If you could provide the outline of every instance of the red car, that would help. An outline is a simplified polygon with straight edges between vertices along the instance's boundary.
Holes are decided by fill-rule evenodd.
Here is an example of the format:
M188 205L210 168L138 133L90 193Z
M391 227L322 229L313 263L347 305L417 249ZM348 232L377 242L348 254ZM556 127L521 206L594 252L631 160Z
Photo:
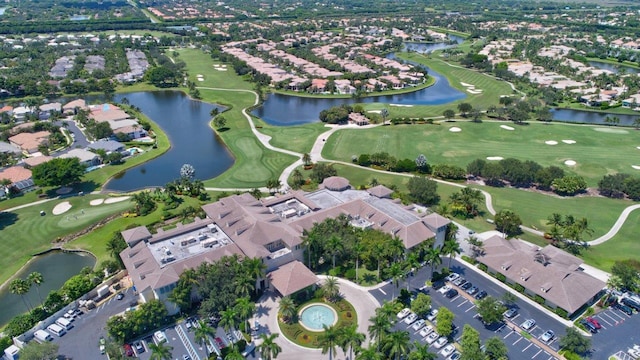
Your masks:
M597 329L601 329L602 327L600 323L595 319L591 317L587 317L586 320L593 325Z
M130 344L124 344L123 346L125 354L128 357L132 357L134 356L134 352Z

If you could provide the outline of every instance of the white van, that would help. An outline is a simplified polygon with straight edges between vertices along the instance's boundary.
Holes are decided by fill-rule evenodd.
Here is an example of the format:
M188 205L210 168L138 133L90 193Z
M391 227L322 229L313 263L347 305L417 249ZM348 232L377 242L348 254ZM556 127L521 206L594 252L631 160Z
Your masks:
M59 337L63 336L66 332L66 330L60 326L54 323L54 324L49 325L47 328L47 330L56 335Z
M63 317L56 319L55 323L66 330L70 330L73 326L71 322Z
M52 341L53 341L53 338L47 331L43 330L38 330L34 332L34 337L41 342Z
M162 343L167 341L166 337L164 333L164 332L159 330L154 333L154 336L157 342L158 343Z

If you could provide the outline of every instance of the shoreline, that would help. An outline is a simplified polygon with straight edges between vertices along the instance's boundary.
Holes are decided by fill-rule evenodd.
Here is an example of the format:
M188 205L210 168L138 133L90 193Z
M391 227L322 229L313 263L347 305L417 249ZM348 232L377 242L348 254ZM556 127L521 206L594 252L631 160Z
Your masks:
M436 84L436 78L427 74L428 78L425 82L415 86L397 90L391 90L374 94L370 93L366 93L362 96L355 98L353 94L311 94L303 92L296 92L284 90L270 90L269 93L302 98L327 99L352 99L356 100L367 98L373 98L387 96L400 95L407 94L428 88Z

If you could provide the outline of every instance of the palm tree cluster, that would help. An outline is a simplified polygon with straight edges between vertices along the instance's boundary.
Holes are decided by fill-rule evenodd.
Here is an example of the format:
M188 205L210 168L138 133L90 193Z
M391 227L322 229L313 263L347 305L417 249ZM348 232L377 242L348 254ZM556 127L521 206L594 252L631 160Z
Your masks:
M353 325L341 327L333 326L329 327L325 325L323 327L323 334L319 336L318 340L323 354L329 353L329 359L332 360L336 353L338 347L343 351L346 357L347 351L350 354L349 359L353 359L354 352L357 355L361 350L361 346L365 340L365 334L359 333L357 330L357 324L351 324Z
M585 218L576 219L573 215L565 215L563 219L562 214L554 213L547 218L547 225L552 226L546 234L553 242L554 245L560 245L573 254L579 254L582 249L587 246L587 244L584 239L585 234L588 235L592 235L593 231L588 224L588 220Z
M9 287L10 293L21 296L22 300L29 311L33 310L33 307L29 300L26 296L30 290L31 286L35 286L41 305L43 302L39 289L40 285L44 282L44 278L42 274L38 272L33 272L28 275L26 279L17 278L11 281Z

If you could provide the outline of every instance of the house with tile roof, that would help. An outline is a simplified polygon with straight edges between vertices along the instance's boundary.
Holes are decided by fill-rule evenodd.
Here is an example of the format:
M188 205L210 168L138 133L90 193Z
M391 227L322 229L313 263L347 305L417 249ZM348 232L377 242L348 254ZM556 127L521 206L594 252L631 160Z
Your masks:
M48 145L48 139L51 133L47 131L38 131L40 132L30 133L26 132L20 133L9 138L9 142L14 145L20 148L25 152L30 154L37 152L39 147L42 145Z

